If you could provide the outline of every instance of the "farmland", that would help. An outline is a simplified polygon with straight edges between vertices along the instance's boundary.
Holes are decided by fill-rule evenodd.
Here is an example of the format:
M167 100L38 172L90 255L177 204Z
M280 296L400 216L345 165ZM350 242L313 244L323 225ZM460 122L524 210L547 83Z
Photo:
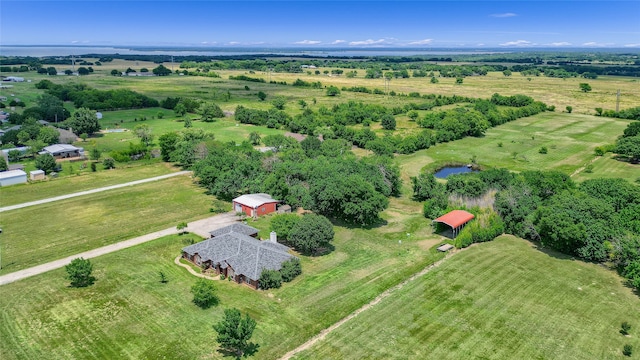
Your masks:
M383 88L383 80L341 76L220 70L218 78L200 76L126 77L108 75L112 69L155 67L156 63L115 60L82 77L27 74L34 83L18 83L9 91L32 105L43 92L32 84L45 78L59 84L78 83L102 90L129 89L160 100L170 97L191 98L218 104L227 115L210 123L202 122L197 111L179 117L172 109L158 108L103 111L102 128L121 132L105 132L74 143L88 150L98 148L103 158L139 142L133 130L142 123L148 126L157 140L151 146L157 151L160 134L185 131L185 118L193 120L192 127L214 135L207 145L236 147L255 132L262 136L285 134L286 129L240 124L232 113L238 105L267 111L276 96L285 97L284 112L293 117L308 109L317 112L351 100L394 108L426 101L408 93L451 95L488 98L493 94L530 96L557 109L489 128L482 136L435 144L427 149L393 157L403 183L400 196L391 198L378 223L363 227L334 219L335 249L325 256L302 256L303 275L279 289L258 292L226 281L215 282L222 305L203 311L192 304L189 289L195 279L172 261L195 235L171 236L93 259L97 284L85 289L69 288L62 268L1 287L0 306L0 359L132 358L221 359L211 326L222 316L223 308L236 307L259 322L253 340L261 346L255 358L276 359L444 256L434 247L450 240L433 233L430 221L422 216L422 203L413 200L410 177L449 164L477 163L481 168L505 168L511 171L556 170L578 182L603 177L620 177L636 185L639 166L615 159L615 155L594 156L595 147L613 144L631 121L594 115L596 106L612 110L616 105L616 90L621 89L621 109L639 105L638 78L603 76L589 81L594 91L584 92L579 89L582 78L531 77L490 72L487 76L468 76L458 85L455 78L442 78L434 85L427 78L391 79L390 88L397 96L342 91L338 97L326 96L326 90L267 83L271 80L278 82L321 81L323 86ZM606 266L582 262L511 236L503 236L490 243L475 245L448 258L440 267L419 278L344 325L310 349L298 355L297 359L380 358L620 358L623 343L640 348L637 334L626 339L617 332L622 321L630 321L635 331L640 324L629 315L640 311L640 299ZM0 214L2 262L1 275L210 215L213 206L231 207L212 196L187 175L12 211ZM176 172L179 166L153 159L117 162L116 169L90 172L84 163L64 163L58 178L0 189L0 207ZM383 130L380 123L350 125L355 130L368 127L379 136L411 135L424 130L404 112L397 115L397 130ZM267 239L272 216L248 221ZM228 80L238 74L265 79L266 83ZM436 111L458 108L471 109L473 104L459 103L432 108ZM353 147L357 158L373 155L372 151ZM160 270L168 276L169 284L159 283ZM35 169L33 160L25 160L26 170ZM266 101L258 100L259 91L266 93ZM420 118L433 110L418 110ZM64 105L73 112L72 102Z

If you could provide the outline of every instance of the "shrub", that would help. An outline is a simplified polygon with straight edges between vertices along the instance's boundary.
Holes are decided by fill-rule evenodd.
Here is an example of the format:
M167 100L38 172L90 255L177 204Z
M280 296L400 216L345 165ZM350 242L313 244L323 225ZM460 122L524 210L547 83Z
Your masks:
M215 287L212 281L203 278L199 278L196 282L191 288L191 292L194 296L192 302L198 306L203 309L205 309L218 304L219 300L215 293Z
M115 168L115 160L112 158L111 158L108 157L103 160L103 165L105 169L111 169Z
M261 289L265 290L273 288L280 288L282 283L282 277L280 272L275 270L263 269L260 276L259 281L259 285Z
M631 325L628 322L624 321L626 322L622 322L621 327L620 333L625 336L629 334L629 330L631 329Z
M630 357L632 355L633 347L631 345L627 344L623 346L623 355Z
M71 261L70 264L66 265L65 269L67 273L67 277L71 282L71 287L86 287L93 284L96 278L92 276L92 265L88 259L76 258Z
M541 154L547 154L548 152L548 151L547 147L544 147L544 146L540 148L538 152Z
M293 258L283 263L282 262L282 267L280 271L283 282L289 282L302 273L301 265L299 259Z

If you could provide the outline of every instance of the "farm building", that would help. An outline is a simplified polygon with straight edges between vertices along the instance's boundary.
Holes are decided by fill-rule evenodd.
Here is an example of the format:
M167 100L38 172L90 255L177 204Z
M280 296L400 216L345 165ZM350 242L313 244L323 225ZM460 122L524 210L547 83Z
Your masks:
M66 144L56 144L45 147L39 154L50 154L58 159L62 158L66 158L77 157L81 156L83 152L83 148L79 148L72 145Z
M11 170L9 171L0 172L0 187L8 186L13 185L25 183L27 182L27 173L22 170Z
M289 248L277 242L274 232L269 241L261 241L247 234L257 234L257 229L241 224L234 224L211 232L213 238L182 248L182 257L198 266L218 274L222 274L238 283L243 283L255 289L259 289L259 279L261 274L264 269L279 271L282 267L282 263L295 257L289 253Z
M455 237L465 224L472 220L475 216L467 211L461 210L454 210L438 218L433 220L433 222L443 223L451 227L453 233L453 237Z
M3 81L12 82L24 82L24 78L22 77L8 76L3 79Z
M276 206L280 201L273 199L269 194L261 193L257 193L255 194L246 194L233 199L233 209L237 212L243 212L248 216L253 218L268 214L276 211Z

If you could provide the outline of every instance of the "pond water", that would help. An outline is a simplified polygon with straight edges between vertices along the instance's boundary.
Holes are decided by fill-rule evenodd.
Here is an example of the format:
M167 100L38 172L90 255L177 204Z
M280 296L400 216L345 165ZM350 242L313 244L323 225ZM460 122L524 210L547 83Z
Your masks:
M470 167L466 166L459 166L455 167L445 167L436 172L434 175L437 178L445 178L453 174L457 174L473 172L477 172L479 170L475 170Z

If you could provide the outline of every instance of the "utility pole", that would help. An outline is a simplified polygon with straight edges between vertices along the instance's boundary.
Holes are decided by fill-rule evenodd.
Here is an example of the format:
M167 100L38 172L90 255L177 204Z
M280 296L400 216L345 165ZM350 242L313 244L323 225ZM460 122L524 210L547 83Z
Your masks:
M616 112L619 112L620 95L620 89L617 90L616 103Z

